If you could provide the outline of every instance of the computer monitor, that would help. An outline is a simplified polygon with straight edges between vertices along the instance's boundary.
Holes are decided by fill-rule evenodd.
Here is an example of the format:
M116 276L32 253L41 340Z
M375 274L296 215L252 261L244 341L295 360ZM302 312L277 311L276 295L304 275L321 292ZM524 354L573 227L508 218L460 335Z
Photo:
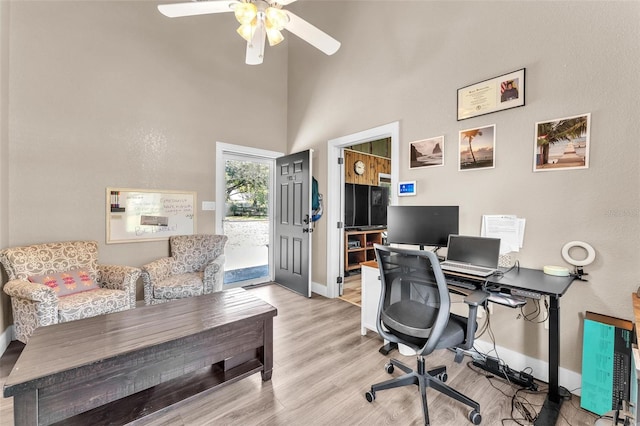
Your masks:
M425 246L442 247L447 246L449 234L459 234L459 206L389 206L387 213L387 243L419 245L421 249Z

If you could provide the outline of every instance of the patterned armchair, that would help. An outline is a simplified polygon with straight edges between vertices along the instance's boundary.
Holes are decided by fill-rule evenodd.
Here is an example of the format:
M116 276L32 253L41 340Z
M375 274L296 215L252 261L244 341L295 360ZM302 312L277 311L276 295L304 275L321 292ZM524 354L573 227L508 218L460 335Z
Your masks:
M146 305L161 303L172 300L217 292L223 290L224 268L224 247L229 237L222 235L182 235L184 236L170 236L170 257L161 258L143 266L141 275L144 283L144 297Z
M96 241L70 241L9 248L0 251L0 261L7 273L9 280L4 286L4 292L11 297L16 340L26 343L37 327L45 326L134 308L136 304L136 282L140 274L140 269L136 267L98 264L98 247Z

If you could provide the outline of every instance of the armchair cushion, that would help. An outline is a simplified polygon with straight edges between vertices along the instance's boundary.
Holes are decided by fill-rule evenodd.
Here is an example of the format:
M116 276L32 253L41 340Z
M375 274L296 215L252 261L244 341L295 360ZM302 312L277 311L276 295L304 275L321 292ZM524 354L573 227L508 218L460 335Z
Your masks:
M91 278L85 269L75 269L57 273L31 276L28 278L29 282L43 284L53 289L56 295L59 297L81 292L101 288Z
M58 298L58 322L61 323L95 316L110 313L117 312L129 309L129 303L128 296L125 292L99 288L93 290L80 292Z
M157 283L153 289L153 297L156 299L176 299L202 295L203 293L203 272L196 272L194 273L188 273L177 275L173 275Z

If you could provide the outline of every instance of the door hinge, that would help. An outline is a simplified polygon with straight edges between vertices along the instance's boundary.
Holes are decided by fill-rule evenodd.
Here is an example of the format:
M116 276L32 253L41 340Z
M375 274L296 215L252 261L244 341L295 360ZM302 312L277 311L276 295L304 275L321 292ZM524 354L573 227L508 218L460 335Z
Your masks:
M342 276L338 276L336 280L336 281L338 284L342 284L343 282L343 278Z
M337 227L338 229L342 229L343 227L343 222L339 221L338 223L337 221Z
M338 157L338 164L340 165L344 164L344 157Z

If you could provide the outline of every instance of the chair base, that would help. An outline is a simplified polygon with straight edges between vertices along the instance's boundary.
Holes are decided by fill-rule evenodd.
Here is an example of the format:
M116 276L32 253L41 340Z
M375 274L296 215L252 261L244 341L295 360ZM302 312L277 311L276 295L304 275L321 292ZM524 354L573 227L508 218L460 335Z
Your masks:
M439 366L426 371L424 357L420 356L417 359L417 370L413 370L405 364L395 359L391 359L389 364L385 364L385 369L389 374L393 373L395 366L406 374L380 383L372 385L371 390L364 395L370 403L374 401L376 392L382 390L411 385L418 385L421 394L424 418L424 424L429 426L429 416L426 393L426 389L430 387L450 397L467 405L473 409L468 413L468 418L475 426L481 423L480 404L454 389L443 383L447 380L446 366Z

